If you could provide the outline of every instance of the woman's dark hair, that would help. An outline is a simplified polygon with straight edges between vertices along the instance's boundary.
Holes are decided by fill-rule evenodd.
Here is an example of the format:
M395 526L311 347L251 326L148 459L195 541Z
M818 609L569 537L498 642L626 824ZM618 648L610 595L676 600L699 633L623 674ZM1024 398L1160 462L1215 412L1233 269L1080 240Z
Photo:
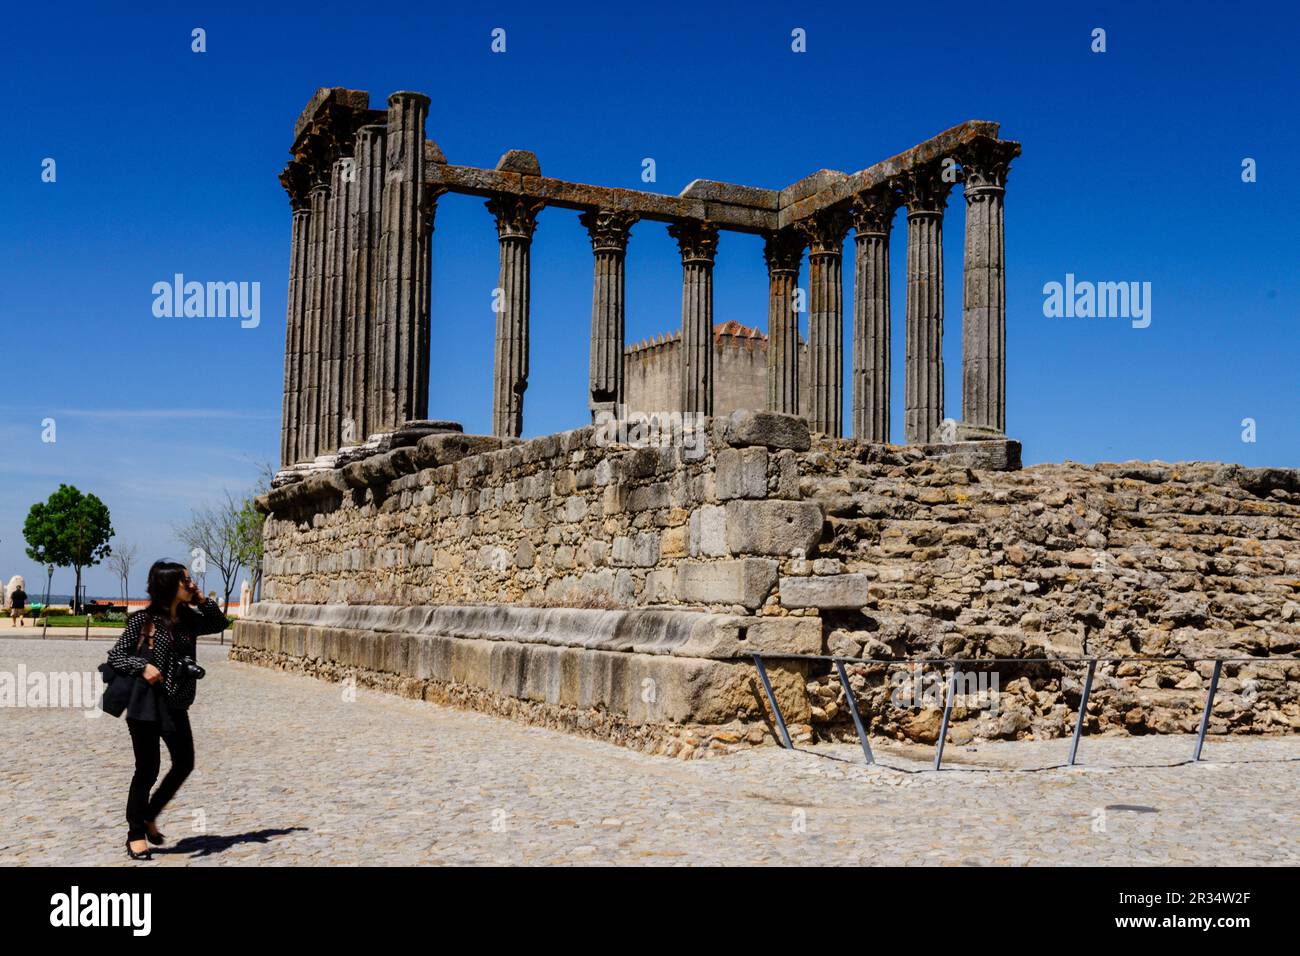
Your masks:
M153 633L151 618L158 618L164 621L168 620L172 603L186 574L185 565L164 559L155 562L149 569L146 588L151 603L144 610L146 626L142 628L137 648L139 650L146 646L152 647Z
M144 587L149 595L149 610L167 614L172 613L172 603L175 599L175 593L181 589L181 581L185 579L185 565L164 558L160 561L155 561L149 571L149 581Z
M164 559L155 562L149 570L146 589L150 599L149 612L166 616L170 613L172 603L186 574L186 567L182 564Z

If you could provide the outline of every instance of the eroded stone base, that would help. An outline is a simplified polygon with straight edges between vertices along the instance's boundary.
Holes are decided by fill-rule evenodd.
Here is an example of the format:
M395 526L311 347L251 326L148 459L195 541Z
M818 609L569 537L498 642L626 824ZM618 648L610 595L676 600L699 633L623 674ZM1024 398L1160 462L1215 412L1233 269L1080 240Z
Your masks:
M728 753L737 748L778 742L775 729L769 723L737 720L719 725L684 723L641 724L605 710L564 706L506 696L460 682L413 678L309 658L234 646L229 659L335 682L354 680L357 687L380 691L401 697L490 714L526 724L607 741L643 753L689 759ZM804 742L811 740L812 728L806 724L790 725L791 733Z
M777 638L787 641L788 623L703 613L645 609L626 611L478 606L408 607L260 604L236 624L232 659L296 671L331 680L355 679L358 684L407 697L464 707L604 739L653 753L692 754L744 743L761 743L771 737L769 709L748 650L765 651L765 627L778 626ZM792 661L767 667L774 692L793 733L810 739L809 664Z

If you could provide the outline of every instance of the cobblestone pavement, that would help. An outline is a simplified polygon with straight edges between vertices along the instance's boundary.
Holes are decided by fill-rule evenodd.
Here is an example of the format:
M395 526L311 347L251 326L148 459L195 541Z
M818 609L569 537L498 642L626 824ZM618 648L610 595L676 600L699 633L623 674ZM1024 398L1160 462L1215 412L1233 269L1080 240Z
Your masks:
M70 708L14 708L0 714L0 865L427 864L1028 864L1300 863L1300 738L1209 739L1203 764L1190 765L1191 737L1084 738L1079 768L1062 768L1069 741L1004 743L948 748L943 772L930 772L931 749L875 740L880 768L865 768L856 746L824 746L791 754L769 746L726 757L682 762L481 715L364 691L348 702L343 686L227 661L224 647L203 646L199 657L210 668L192 712L199 766L159 823L171 841L153 864L128 864L122 815L132 764L126 726L119 720ZM0 673L90 671L104 659L105 642L0 641Z

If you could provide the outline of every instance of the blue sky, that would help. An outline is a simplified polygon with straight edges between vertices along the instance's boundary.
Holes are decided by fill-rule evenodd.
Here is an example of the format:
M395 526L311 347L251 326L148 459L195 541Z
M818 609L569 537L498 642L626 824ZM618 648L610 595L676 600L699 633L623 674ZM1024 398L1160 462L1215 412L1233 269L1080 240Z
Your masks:
M1007 188L1008 432L1023 441L1026 460L1210 459L1282 466L1299 465L1300 267L1294 10L1284 5L1002 4L654 4L612 6L497 4L471 16L353 16L354 5L313 4L280 17L227 5L108 15L67 5L6 15L0 59L10 106L0 164L0 307L6 333L0 396L0 574L44 578L24 555L20 529L28 507L67 481L106 500L121 540L139 544L145 557L182 554L171 529L196 506L253 483L260 463L277 459L290 213L276 175L286 159L295 117L320 85L368 89L377 107L393 89L420 89L433 98L427 132L452 162L489 167L509 148L534 150L547 176L675 193L696 177L778 188L823 167L854 172L966 119L993 119L1024 146ZM481 199L441 199L434 242L431 416L459 419L468 431L488 432L497 238ZM544 211L533 247L532 368L524 421L530 436L582 424L585 418L592 255L575 212ZM628 340L674 329L680 322L680 260L661 223L635 226L627 261ZM150 287L178 272L197 280L261 282L261 325L243 330L236 319L155 319ZM1044 318L1042 285L1070 273L1082 280L1151 282L1152 325L1138 330L1122 319ZM715 319L766 325L766 279L759 238L724 233L715 270ZM956 191L945 223L947 403L959 413L963 199ZM901 437L904 218L894 222L894 430ZM117 593L112 577L100 567L87 575L91 592ZM507 53L490 53L492 28L507 30ZM207 53L190 52L192 28L206 29ZM640 182L642 158L656 159L657 183ZM1093 28L1107 30L1107 53L1090 52ZM807 30L807 53L790 51L793 28ZM1257 161L1258 182L1241 182L1243 158ZM40 181L44 158L56 159L57 182ZM57 442L41 441L44 418L57 420ZM1257 441L1243 443L1241 420L1256 419ZM58 572L54 590L70 590L71 571Z

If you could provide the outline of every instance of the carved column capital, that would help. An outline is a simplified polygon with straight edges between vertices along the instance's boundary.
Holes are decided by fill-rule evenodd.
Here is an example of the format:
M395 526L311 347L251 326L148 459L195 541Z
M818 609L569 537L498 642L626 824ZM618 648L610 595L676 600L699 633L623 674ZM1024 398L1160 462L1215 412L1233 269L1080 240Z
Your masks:
M632 225L639 221L639 216L633 213L600 209L583 212L579 217L581 224L588 230L593 252L608 252L625 253Z
M946 207L948 196L957 180L945 180L943 163L935 162L922 166L916 167L898 176L897 183L903 203L907 208L909 217L919 214L942 215Z
M683 263L698 262L712 264L715 258L719 234L717 227L710 223L701 221L685 221L670 224L668 228L669 235L678 241Z
M850 220L847 210L841 206L833 206L796 223L794 228L798 230L807 242L810 259L817 256L836 255L841 253L843 241L850 226Z
M902 203L902 198L897 190L890 185L884 184L858 194L851 201L849 212L856 234L860 236L869 234L886 235L890 232L893 217L897 209Z
M991 193L1001 193L1004 189L1011 161L1020 154L1020 143L980 137L964 145L955 151L955 157L961 165L967 201L973 201Z
M792 228L788 228L777 232L765 234L764 257L770 274L785 273L795 275L799 272L804 247L807 243L802 233Z
M308 208L309 203L308 196L310 185L310 179L308 171L304 164L295 159L289 162L279 176L279 180L289 197L292 210L297 211Z
M433 232L438 198L448 191L445 188L423 185L421 189L419 204L420 224L421 235L428 237Z
M531 239L536 228L538 215L545 203L536 199L517 195L503 194L487 200L486 206L496 219L498 234L500 239L514 238Z

